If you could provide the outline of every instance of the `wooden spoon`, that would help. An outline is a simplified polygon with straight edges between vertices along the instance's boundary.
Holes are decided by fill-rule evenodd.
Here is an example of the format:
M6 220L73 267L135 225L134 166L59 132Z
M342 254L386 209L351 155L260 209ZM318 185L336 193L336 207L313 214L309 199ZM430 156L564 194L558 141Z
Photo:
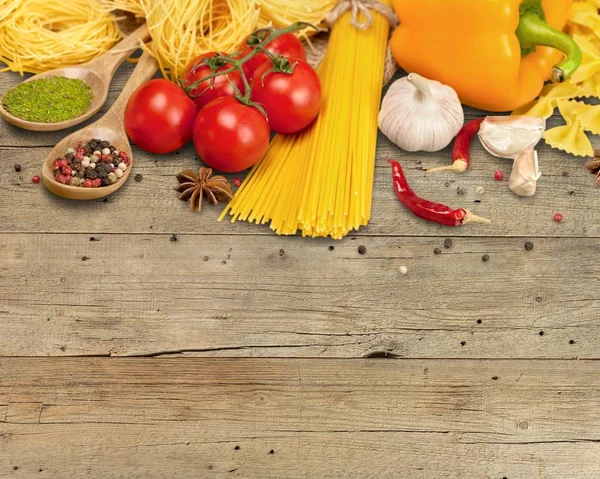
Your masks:
M21 83L26 83L48 77L64 77L84 80L92 88L93 96L89 109L82 115L76 118L66 121L54 123L44 123L27 121L12 115L4 109L2 102L0 100L0 115L10 123L24 129L36 131L55 131L71 127L85 121L99 111L107 99L110 83L119 65L134 51L140 40L146 40L149 36L148 26L144 24L138 28L127 37L118 43L110 50L104 54L86 63L75 66L57 69L35 75Z
M97 121L69 135L58 143L50 153L42 167L42 178L45 186L52 192L60 196L71 199L84 200L98 199L113 193L121 187L129 177L133 161L132 152L124 125L124 112L127 101L135 90L142 84L151 79L158 68L157 61L146 51L141 57L131 76L117 99L107 113ZM95 138L108 141L120 151L126 152L131 161L123 176L113 185L95 188L78 187L59 183L53 178L52 165L53 160L63 157L68 149L72 147L78 142L86 143L93 138Z

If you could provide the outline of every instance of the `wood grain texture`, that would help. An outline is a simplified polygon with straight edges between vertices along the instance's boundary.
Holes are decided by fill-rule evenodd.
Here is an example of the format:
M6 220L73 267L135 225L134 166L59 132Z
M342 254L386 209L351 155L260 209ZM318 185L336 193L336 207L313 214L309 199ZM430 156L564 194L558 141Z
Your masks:
M600 193L590 174L582 166L584 161L540 144L540 165L544 175L534 198L519 198L508 189L508 180L499 183L492 180L495 169L505 170L507 179L511 168L511 161L493 158L476 142L473 147L473 169L463 175L448 173L426 176L421 169L450 163L450 148L434 154L424 153L412 154L401 151L380 135L375 178L372 220L368 227L359 231L358 235L435 236L449 234L449 229L420 220L404 209L395 198L391 183L389 165L384 161L390 157L399 159L407 171L409 181L417 193L430 199L443 202L455 207L466 207L475 213L493 219L493 226L470 225L452 230L452 234L462 236L511 236L600 237L600 210L591 207ZM22 131L3 122L0 128L0 194L5 201L0 201L0 229L6 232L77 232L83 215L92 217L86 219L86 229L97 232L126 233L180 232L200 234L272 234L268 227L239 223L216 223L221 207L208 208L200 215L191 215L172 190L177 185L175 174L185 168L198 168L201 164L195 157L192 144L177 154L155 156L133 148L136 163L132 173L144 175L144 181L137 183L130 182L106 203L79 205L53 197L43 189L30 184L31 176L39 173L43 161L51 147L70 131L41 134ZM13 75L1 75L0 92L12 85L17 77ZM119 88L130 67L126 65L116 77L112 88ZM560 225L553 223L552 215L558 211L562 212L566 220ZM128 222L113 221L124 211L128 211ZM12 167L16 161L24 167L20 175ZM482 196L475 192L480 185L486 190ZM467 117L480 115L473 110L467 110ZM553 117L549 126L558 124L559 120ZM456 194L459 186L465 195ZM60 222L54 220L58 215Z
M455 238L450 249L443 248L443 238L360 238L339 243L268 236L139 235L0 234L0 355L149 355L177 353L227 356L360 357L377 352L412 358L598 358L600 290L598 261L599 248L597 239L535 239L533 251L525 251L523 239ZM405 264L409 273L404 277L398 269ZM359 245L366 246L366 255L358 254ZM481 261L484 254L489 255L489 262Z
M147 478L170 477L323 478L541 478L556 477L597 478L600 474L600 363L596 361L486 361L380 360L134 359L0 359L0 403L7 406L6 418L0 417L0 473L3 477L44 477Z

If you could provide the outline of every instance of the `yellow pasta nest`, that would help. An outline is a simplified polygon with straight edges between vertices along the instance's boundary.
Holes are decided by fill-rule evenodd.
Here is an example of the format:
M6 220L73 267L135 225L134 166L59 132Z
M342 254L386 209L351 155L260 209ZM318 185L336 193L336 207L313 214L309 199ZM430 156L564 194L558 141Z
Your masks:
M0 71L7 71L39 73L53 69L86 62L110 49L122 36L109 10L96 0L19 0L0 0L0 61L8 65Z
M238 50L244 38L257 28L273 25L277 27L286 26L297 21L320 23L326 14L335 4L336 0L162 0L102 0L110 8L133 13L139 17L145 17L153 40L151 51L156 58L164 75L174 80L178 79L189 62L196 56L211 51L219 51L230 53Z

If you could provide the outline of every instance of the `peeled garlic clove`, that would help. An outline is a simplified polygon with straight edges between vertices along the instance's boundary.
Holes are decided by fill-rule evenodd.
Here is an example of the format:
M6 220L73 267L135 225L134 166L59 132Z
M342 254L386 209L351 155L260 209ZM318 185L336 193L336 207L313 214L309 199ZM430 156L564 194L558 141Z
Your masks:
M541 175L539 168L537 151L530 147L518 154L513 163L513 167L509 181L509 187L514 193L520 196L532 196L536 193L537 182Z
M391 141L406 151L438 151L446 147L456 135L464 123L464 116L461 104L456 93L453 89L438 82L426 79L412 72L406 77L395 81L390 87L383 100L379 116L379 128Z
M542 137L546 124L545 119L528 116L488 116L483 122L478 133L481 142L486 150L493 155L502 158L516 158L517 155L524 150L535 147Z

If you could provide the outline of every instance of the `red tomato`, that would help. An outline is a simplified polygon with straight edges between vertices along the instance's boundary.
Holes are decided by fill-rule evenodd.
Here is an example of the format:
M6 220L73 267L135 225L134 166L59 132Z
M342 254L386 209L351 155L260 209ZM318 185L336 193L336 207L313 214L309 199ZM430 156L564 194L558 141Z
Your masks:
M307 59L304 47L299 39L295 35L288 33L276 38L265 47L266 50L274 54L281 55L290 60L296 60L306 62ZM259 53L243 65L244 72L249 79L257 68L270 59L263 53ZM251 34L241 45L242 52L240 58L248 54L255 45L251 43L255 37ZM266 33L260 34L264 40Z
M321 103L321 84L316 72L307 64L303 62L297 62L292 73L267 72L271 69L271 65L265 63L257 69L252 78L252 100L262 106L266 111L271 130L280 133L294 133L300 131L309 125L319 114Z
M187 92L190 97L194 100L199 109L206 105L210 101L223 96L228 96L232 97L236 94L232 82L243 95L245 90L240 72L236 71L225 75L218 76L211 80L207 80L201 83L196 87ZM190 62L186 68L182 76L182 87L186 89L197 81L211 75L211 69L209 65L200 63L204 58L211 58L215 56L217 52L211 52L199 56ZM216 73L230 69L228 64L216 69Z
M209 166L224 173L234 173L242 171L256 164L265 154L268 148L270 138L269 125L263 114L256 109L245 105L230 97L221 97L209 103L199 112L194 125L194 144L199 157Z
M151 153L167 153L177 150L189 142L192 137L194 119L197 113L197 107L176 84L164 79L156 79L148 82L139 87L131 96L126 106L124 115L126 131L135 144L142 149Z

